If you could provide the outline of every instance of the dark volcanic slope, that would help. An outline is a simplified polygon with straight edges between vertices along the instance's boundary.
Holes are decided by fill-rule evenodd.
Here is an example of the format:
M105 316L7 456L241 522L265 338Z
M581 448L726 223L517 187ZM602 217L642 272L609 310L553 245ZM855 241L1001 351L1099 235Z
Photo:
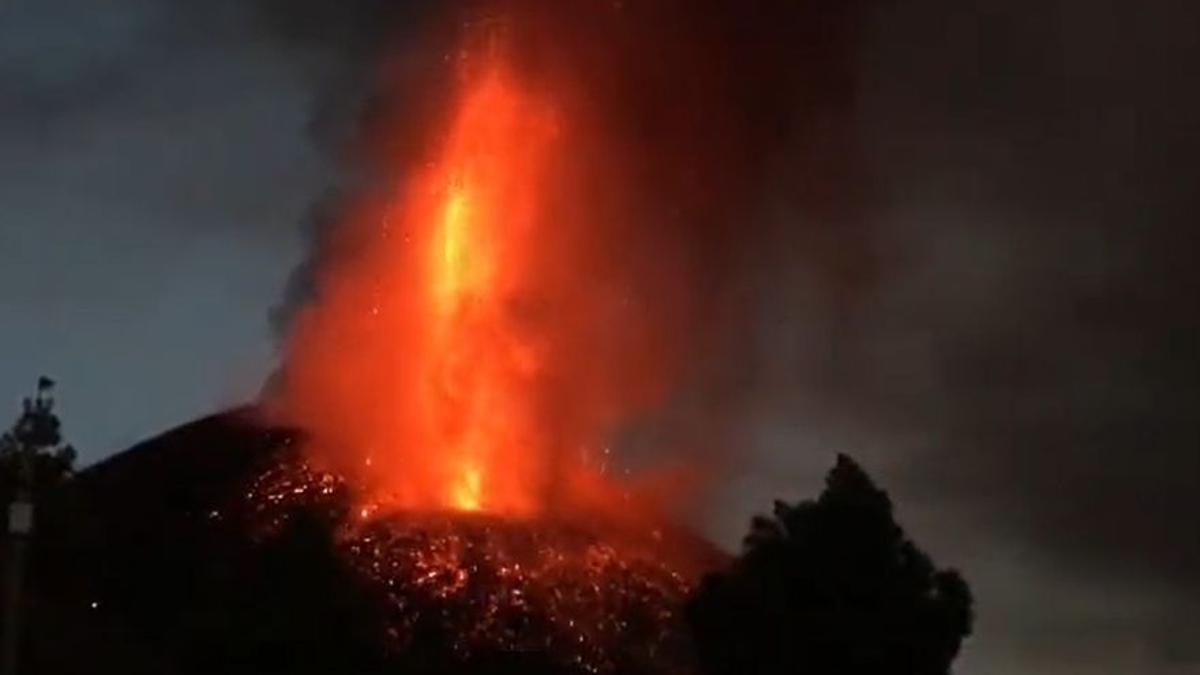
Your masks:
M373 672L382 663L365 632L370 610L355 581L333 555L324 524L297 518L271 541L256 543L245 535L244 514L238 513L240 489L288 443L288 434L257 427L248 409L202 419L158 436L91 468L42 501L34 550L23 659L28 673L156 673Z
M33 556L23 666L35 673L487 673L678 672L691 658L675 612L689 584L652 556L634 554L600 523L506 522L481 516L416 516L372 521L348 534L337 520L347 504L312 482L280 483L304 478L295 471L294 433L260 427L251 409L201 419L156 437L91 468L42 499ZM708 546L693 538L663 534L659 549ZM286 487L283 501L262 499L263 484Z

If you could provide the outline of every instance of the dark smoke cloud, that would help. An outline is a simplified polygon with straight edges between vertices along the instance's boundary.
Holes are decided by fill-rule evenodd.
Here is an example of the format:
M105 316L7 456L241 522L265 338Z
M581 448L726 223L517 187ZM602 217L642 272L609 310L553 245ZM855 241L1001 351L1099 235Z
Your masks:
M1196 322L1190 307L1200 278L1187 253L1193 241L1188 223L1199 202L1193 191L1200 140L1196 94L1177 84L1197 74L1200 51L1181 26L1190 14L1111 3L1061 3L1057 16L1032 16L1019 4L986 3L972 14L936 4L920 16L931 25L905 27L916 35L940 30L957 38L920 51L894 44L880 56L903 59L922 79L889 86L918 86L905 109L891 108L888 134L903 141L883 157L898 189L894 202L905 211L935 203L944 211L919 224L892 226L917 238L910 248L922 247L920 279L909 292L916 323L933 329L938 387L946 396L936 403L955 444L939 457L947 484L976 489L975 480L995 481L1021 493L1018 505L1037 514L1028 526L1086 554L1120 555L1146 568L1195 578L1200 542L1178 525L1180 514L1200 511L1198 478L1197 357L1189 344ZM966 452L966 444L983 446L983 452Z
M883 193L874 215L877 249L885 252L878 283L851 309L850 330L839 332L801 273L773 272L779 291L767 295L763 335L766 376L751 388L752 409L778 409L761 429L781 428L765 462L775 471L815 475L812 459L779 460L790 443L821 448L857 446L909 506L915 525L971 572L981 591L981 634L966 657L967 668L1002 669L1011 652L1025 655L1012 669L1057 672L1183 672L1196 666L1195 628L1182 617L1196 615L1200 546L1189 514L1200 513L1200 367L1194 347L1197 271L1192 261L1200 102L1187 82L1197 75L1197 47L1188 30L1196 11L1176 5L1064 2L899 3L878 13L865 51L862 108L864 144ZM758 490L781 482L750 477Z
M407 113L417 118L437 89L429 82L448 47L427 37L438 25L434 17L445 12L444 4L425 0L350 0L346 2L261 0L247 4L255 25L268 37L289 49L306 67L315 92L309 110L308 134L312 143L339 171L318 199L311 204L301 226L306 248L304 259L289 276L283 296L269 313L270 324L278 339L284 335L296 310L315 299L314 275L325 260L337 224L381 170L372 160L370 145L377 140L364 133L373 116Z
M1195 93L1180 84L1197 75L1197 46L1180 26L1195 21L1195 13L1156 7L1138 9L1115 3L1065 3L1061 21L1037 20L996 8L996 20L981 31L982 54L990 56L1000 91L983 90L955 108L959 139L978 139L981 146L951 159L950 168L972 161L990 180L969 200L990 207L992 226L978 227L993 250L1008 255L1007 261L980 261L994 276L995 291L940 343L950 436L938 463L944 482L972 495L993 526L1022 534L1062 556L1064 564L1112 575L1114 585L1129 585L1165 595L1159 608L1146 612L1169 629L1137 629L1148 663L1188 660L1194 669L1196 632L1178 624L1179 617L1196 614L1200 587L1200 542L1184 514L1200 512L1200 403L1198 354L1188 346L1197 324L1191 305L1200 279L1186 252L1196 246L1190 219L1198 204L1193 190L1200 139Z
M852 57L857 20L866 3L723 2L547 3L512 0L441 5L358 1L339 8L327 3L257 3L261 20L279 38L304 49L331 50L344 56L317 101L314 125L320 143L344 162L348 178L316 206L311 222L312 259L299 269L274 319L282 329L296 306L312 298L311 273L325 254L329 227L343 204L352 202L416 148L393 146L397 117L417 131L427 128L453 72L445 56L454 53L465 24L502 16L513 18L516 48L526 71L556 87L570 80L583 115L591 105L606 112L605 135L625 158L626 170L645 179L634 219L658 229L684 230L704 287L698 297L730 287L729 279L763 240L757 210L768 190L821 215L822 227L809 229L808 263L825 277L833 292L848 297L870 283L873 261L855 197L866 193L851 132L855 86ZM427 135L415 132L398 142L420 144ZM779 158L787 158L787 172L775 171Z

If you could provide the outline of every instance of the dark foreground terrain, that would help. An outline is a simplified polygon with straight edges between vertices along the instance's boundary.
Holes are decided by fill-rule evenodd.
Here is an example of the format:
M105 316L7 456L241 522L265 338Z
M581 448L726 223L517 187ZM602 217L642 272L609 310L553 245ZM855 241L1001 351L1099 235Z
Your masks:
M639 519L592 514L514 521L476 513L371 514L336 477L311 469L296 452L297 434L262 427L250 409L204 418L163 434L83 472L41 496L25 594L20 673L221 674L520 673L524 675L810 674L817 675L946 675L973 625L973 599L967 582L954 569L939 569L897 524L891 500L852 459L839 455L819 497L791 504L777 501L771 515L754 517L740 555L731 560L694 536Z
M87 470L41 498L26 587L21 664L26 673L348 673L404 672L473 673L675 672L686 667L690 654L677 612L688 587L670 573L587 543L587 532L519 531L474 520L464 526L438 521L432 534L414 528L371 530L351 548L335 546L337 513L309 499L279 506L264 519L262 498L251 495L292 450L293 434L261 427L244 409L199 420L156 437ZM438 551L414 551L415 541L442 543L464 538L482 558L471 560L472 578L491 578L493 582L475 586L456 583L454 568L431 568L439 583L416 587L414 571ZM590 552L577 566L548 563L542 551L542 577L512 578L513 562L527 554L513 550L546 537L569 537L574 548ZM587 632L539 609L552 604L592 618ZM503 640L484 634L464 651L463 634L491 630ZM408 634L396 642L396 625L403 625Z

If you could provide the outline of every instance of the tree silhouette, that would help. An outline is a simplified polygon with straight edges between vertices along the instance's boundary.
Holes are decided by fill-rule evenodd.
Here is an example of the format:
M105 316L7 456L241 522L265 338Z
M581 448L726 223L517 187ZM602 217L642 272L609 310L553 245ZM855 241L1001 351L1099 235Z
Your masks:
M54 412L53 380L44 376L39 378L35 397L25 397L22 404L22 412L9 431L0 436L0 502L5 504L13 500L20 489L38 492L71 476L77 453L71 445L62 443L61 422Z
M741 554L727 570L707 576L689 602L685 613L694 635L702 672L712 675L743 673L805 673L815 675L945 675L972 627L972 598L966 582L956 571L936 569L930 558L908 539L894 519L891 501L852 459L840 454L819 498L792 505L777 500L772 517L754 517Z

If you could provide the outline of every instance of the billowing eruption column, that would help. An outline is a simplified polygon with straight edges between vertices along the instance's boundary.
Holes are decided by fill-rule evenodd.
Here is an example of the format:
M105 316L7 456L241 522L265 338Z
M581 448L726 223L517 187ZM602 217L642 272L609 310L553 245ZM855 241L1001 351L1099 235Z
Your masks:
M627 420L650 414L680 391L734 391L754 363L720 357L746 349L751 304L745 283L762 264L761 208L768 188L799 200L833 223L841 219L839 189L848 171L833 115L848 105L842 31L854 2L683 0L484 0L490 11L467 22L454 46L432 51L446 62L383 60L380 90L360 131L368 180L316 255L315 298L291 319L282 374L269 409L304 434L303 462L269 471L246 493L269 522L282 523L297 503L330 510L341 525L341 549L383 598L386 632L399 653L421 652L431 630L457 659L475 654L544 652L570 672L685 672L690 655L678 611L698 573L723 557L707 544L642 506L649 493L675 507L673 491L638 489L607 471L609 442ZM713 442L720 414L691 416L695 430L661 441L687 449ZM846 261L831 255L827 265L835 286L854 286ZM773 176L772 157L803 155L785 181ZM820 237L804 251L820 260Z
M746 337L762 249L781 241L806 259L840 306L863 285L871 267L853 214L855 177L847 123L853 89L846 49L861 2L829 3L770 0L745 5L721 0L627 2L492 0L448 47L425 50L446 58L445 67L387 61L358 153L377 169L321 248L313 301L292 322L275 410L308 433L311 459L349 478L364 499L406 509L457 509L526 516L561 505L563 495L596 495L595 472L588 470L617 423L656 404L687 377L728 398L753 367ZM767 202L793 204L816 218L784 232L763 232L762 210ZM715 435L688 433L671 441L690 450ZM695 426L712 431L713 415Z
M529 63L513 53L509 22L490 21L472 27L453 65L455 83L427 138L427 156L396 171L400 176L346 217L335 241L338 252L320 272L317 300L298 317L289 338L283 378L272 409L304 434L303 461L266 472L246 493L269 529L282 526L297 506L335 514L342 556L376 592L382 635L400 664L428 663L426 651L437 653L431 672L450 672L488 654L539 654L564 672L677 672L689 657L678 613L694 574L719 556L702 541L649 515L640 492L606 474L606 436L621 419L660 398L673 370L668 350L685 267L668 240L649 234L635 237L620 153L610 153L595 115L568 82L549 72L531 73Z

